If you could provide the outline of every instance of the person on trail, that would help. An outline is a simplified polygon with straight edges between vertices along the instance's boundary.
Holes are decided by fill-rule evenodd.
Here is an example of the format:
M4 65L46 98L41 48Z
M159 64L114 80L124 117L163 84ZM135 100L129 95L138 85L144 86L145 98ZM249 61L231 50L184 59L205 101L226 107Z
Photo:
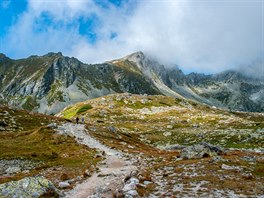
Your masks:
M84 125L84 117L82 117L82 122Z
M76 122L78 125L79 121L79 118L77 116L76 118Z

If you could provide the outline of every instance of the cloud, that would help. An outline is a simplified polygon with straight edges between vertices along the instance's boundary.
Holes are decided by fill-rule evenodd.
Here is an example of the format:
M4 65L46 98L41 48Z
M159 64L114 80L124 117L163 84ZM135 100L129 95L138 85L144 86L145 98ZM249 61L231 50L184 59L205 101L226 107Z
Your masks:
M67 55L76 57L87 63L96 63L118 58L139 50L143 51L159 60L165 64L177 64L186 72L196 71L210 73L217 72L232 68L237 68L241 65L252 65L256 60L260 60L259 68L263 67L264 46L263 35L263 12L264 3L260 1L137 1L124 1L117 6L107 1L100 2L91 0L42 1L29 0L27 9L9 30L9 34L3 39L5 47L4 52L15 57L21 57L33 54L42 54L52 51L61 51ZM80 29L85 29L86 25L90 34L95 36L92 43L90 36L80 33ZM87 25L90 21L94 22L92 27ZM88 22L82 24L81 21Z
M151 1L151 3L143 1L141 5L129 23L129 31L124 32L124 37L139 48L150 53L154 56L165 62L173 62L178 64L188 70L216 72L222 70L249 63L263 55L263 26L263 20L261 6L261 2L242 2L211 1L192 2L173 1L168 3L168 1Z

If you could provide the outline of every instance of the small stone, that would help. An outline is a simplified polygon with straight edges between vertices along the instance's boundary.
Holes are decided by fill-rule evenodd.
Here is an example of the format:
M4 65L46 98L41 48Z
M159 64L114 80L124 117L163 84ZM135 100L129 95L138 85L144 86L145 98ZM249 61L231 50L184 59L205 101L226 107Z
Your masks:
M246 174L243 174L242 177L248 180L250 180L254 179L254 176L250 173Z
M135 184L139 184L139 180L137 178L132 177L132 179L131 177L129 181L131 181L129 182Z
M59 188L67 188L71 185L66 181L62 182L59 183Z
M47 125L48 127L53 128L57 128L57 124L55 123L51 123Z
M144 181L143 184L146 185L152 184L152 182L148 181Z
M171 125L167 125L167 129L173 129L173 126Z
M115 127L111 126L109 126L108 129L110 132L116 133L116 131L117 131Z
M164 132L163 134L165 137L170 136L171 136L171 132Z
M132 183L128 183L130 184L126 184L123 188L123 191L126 192L130 191L131 190L136 190L137 186L136 188L136 184Z
M241 168L240 167L225 165L227 164L222 164L221 167L222 169L227 170L241 170Z
M138 197L139 195L137 191L135 190L131 190L127 192L126 191L125 198Z
M76 181L79 181L83 178L81 176L77 176L76 179Z
M83 176L86 177L90 177L91 175L90 171L88 169L84 171Z

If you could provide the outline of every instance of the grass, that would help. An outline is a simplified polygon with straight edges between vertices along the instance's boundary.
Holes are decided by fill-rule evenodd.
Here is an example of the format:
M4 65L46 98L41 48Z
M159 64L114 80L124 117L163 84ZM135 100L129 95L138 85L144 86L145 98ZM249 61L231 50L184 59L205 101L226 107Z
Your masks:
M84 113L89 110L93 108L90 104L83 104L81 103L76 106L71 106L67 108L62 112L61 113L63 117L64 118L68 119L72 119L74 116Z
M11 177L0 177L0 184L8 181L20 179L27 176L43 173L47 178L56 183L61 174L66 173L70 178L74 178L79 175L83 174L84 170L89 169L92 165L96 165L97 162L101 160L101 158L93 158L97 153L95 149L91 149L83 145L77 144L74 138L64 135L59 135L51 128L46 125L52 122L60 123L65 121L59 118L37 114L28 113L27 111L13 110L6 108L0 108L0 113L9 112L9 116L15 120L16 124L23 128L23 130L17 130L13 129L9 131L2 131L0 134L0 159L22 159L31 160L37 162L41 162L41 166L27 173L23 173L17 174ZM54 167L61 167L60 169L52 168ZM12 126L9 122L8 128ZM43 171L48 170L50 171Z
M84 105L77 110L76 114L80 114L85 112L90 109L92 109L92 106L90 104L86 104Z

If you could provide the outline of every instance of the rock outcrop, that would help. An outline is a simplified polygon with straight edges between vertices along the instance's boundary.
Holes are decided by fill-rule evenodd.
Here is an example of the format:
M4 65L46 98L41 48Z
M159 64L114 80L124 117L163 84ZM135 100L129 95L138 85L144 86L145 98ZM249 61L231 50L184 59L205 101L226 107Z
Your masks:
M207 143L199 143L201 144L196 144L191 146L185 147L181 152L181 158L186 159L195 159L207 157L214 156L218 155L224 152L221 148L212 145Z
M18 181L12 181L7 183L1 184L0 185L0 197L25 198L38 198L38 197L46 195L51 197L56 195L58 191L52 183L52 182L40 176L35 176L37 177L28 177Z

